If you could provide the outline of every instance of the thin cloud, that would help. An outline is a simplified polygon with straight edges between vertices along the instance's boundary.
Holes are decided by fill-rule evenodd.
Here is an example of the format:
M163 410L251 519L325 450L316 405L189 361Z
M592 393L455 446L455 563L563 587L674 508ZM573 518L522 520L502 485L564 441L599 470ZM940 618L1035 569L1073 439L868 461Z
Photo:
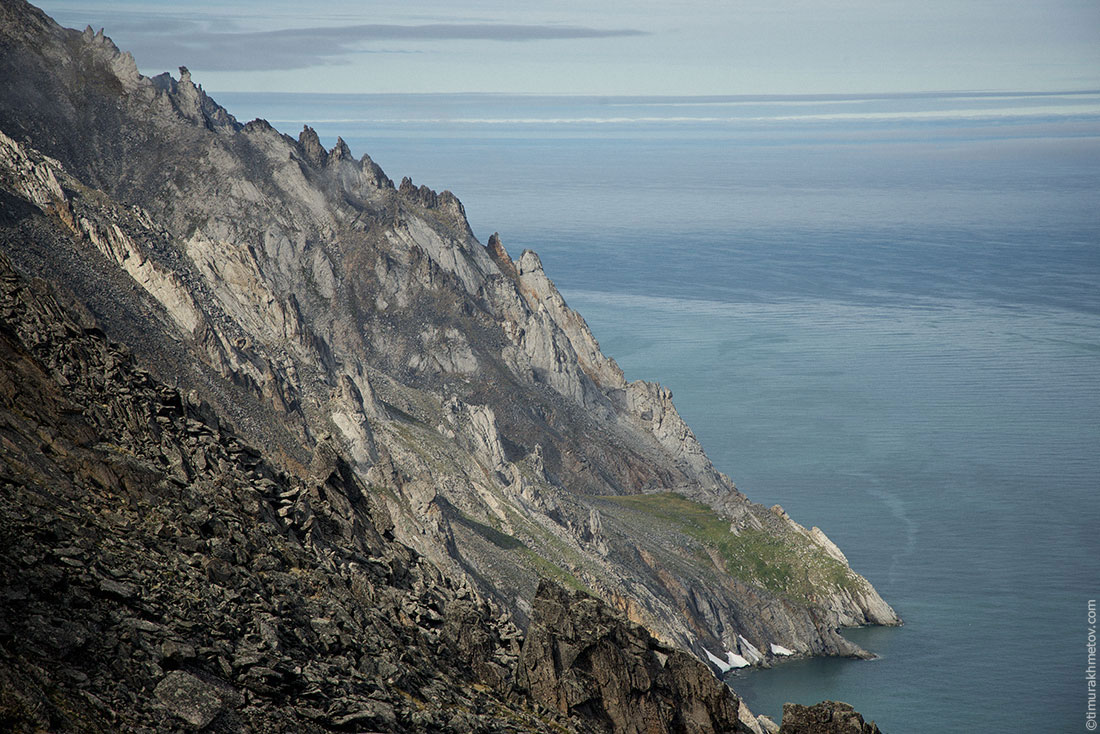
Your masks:
M616 37L646 35L643 31L632 29L600 29L581 26L498 24L440 24L417 25L369 24L224 34L236 38L254 37L260 39L302 38L316 40L340 40L351 42L406 39L429 40L473 40L518 41Z
M425 24L421 25L363 24L359 25L305 28L249 32L220 32L198 30L185 34L142 34L125 40L127 45L143 68L169 68L182 64L204 71L287 70L348 63L348 56L364 52L399 53L406 50L370 48L372 42L429 41L467 41L522 42L580 39L598 39L649 35L637 29L602 29L582 26L493 24Z

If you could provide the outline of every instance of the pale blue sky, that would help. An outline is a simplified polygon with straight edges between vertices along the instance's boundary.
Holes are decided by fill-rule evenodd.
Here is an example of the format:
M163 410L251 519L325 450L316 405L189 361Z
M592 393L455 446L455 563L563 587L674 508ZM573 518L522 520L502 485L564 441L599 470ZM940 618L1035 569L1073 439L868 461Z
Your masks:
M143 73L154 74L186 64L206 89L229 91L417 92L494 92L572 94L765 94L1001 90L1043 91L1100 88L1100 2L1089 0L841 0L824 3L807 0L609 0L598 4L577 0L524 4L500 0L471 0L462 3L343 0L227 0L223 2L152 2L148 0L46 0L38 4L65 26L104 28L120 47L133 52Z

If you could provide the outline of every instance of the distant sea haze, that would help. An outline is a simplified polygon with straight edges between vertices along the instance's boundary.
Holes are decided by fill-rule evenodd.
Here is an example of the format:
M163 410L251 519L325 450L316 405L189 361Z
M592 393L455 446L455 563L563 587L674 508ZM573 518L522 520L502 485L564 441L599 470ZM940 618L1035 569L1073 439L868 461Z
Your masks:
M717 465L757 502L782 505L801 524L820 526L906 620L905 627L849 633L881 656L877 661L812 660L742 674L729 680L756 712L779 717L783 701L846 700L890 734L942 731L1078 731L1085 725L1086 603L1100 594L1100 504L1095 496L1100 467L1100 91L1004 92L792 97L618 98L487 95L286 95L212 93L242 121L261 116L293 136L308 122L330 146L340 134L357 156L367 152L395 181L403 177L458 194L481 241L498 230L509 253L537 249L549 274L629 377L661 380Z
M954 93L844 96L832 95L692 97L596 97L482 94L419 95L376 94L372 95L222 93L217 96L243 119L263 111L269 121L284 131L307 121L302 114L311 110L324 111L307 119L324 136L340 136L451 137L611 136L712 137L749 137L741 142L761 142L774 135L787 140L792 135L830 136L856 134L856 139L871 132L830 129L828 123L879 123L885 125L957 122L967 128L977 125L1058 125L1083 119L1094 123L1100 115L1100 91L1053 93ZM1034 132L1016 131L1032 137Z

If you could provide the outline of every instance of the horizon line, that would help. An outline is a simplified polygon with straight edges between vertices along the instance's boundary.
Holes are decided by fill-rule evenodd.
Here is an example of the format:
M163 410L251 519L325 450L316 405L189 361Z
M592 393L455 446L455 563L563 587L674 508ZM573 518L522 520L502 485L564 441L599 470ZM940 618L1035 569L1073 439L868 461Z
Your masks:
M203 87L208 94L250 94L296 96L362 97L509 97L594 99L683 101L772 101L779 100L824 101L839 99L854 99L871 100L882 99L1039 97L1100 95L1100 88L1044 90L927 90L908 92L834 92L751 94L638 94L543 92L487 92L483 91L445 92L343 92L236 90Z

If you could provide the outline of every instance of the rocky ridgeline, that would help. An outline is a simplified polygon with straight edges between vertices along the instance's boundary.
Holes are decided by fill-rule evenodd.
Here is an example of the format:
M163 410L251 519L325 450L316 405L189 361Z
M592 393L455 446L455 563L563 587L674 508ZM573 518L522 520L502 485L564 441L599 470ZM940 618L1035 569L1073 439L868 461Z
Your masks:
M378 537L420 554L411 567L436 569L454 594L468 594L485 619L505 613L522 628L534 620L533 598L541 576L590 592L661 639L725 670L736 665L767 665L789 656L863 654L835 631L844 625L899 622L893 612L820 530L802 528L781 510L752 504L711 464L664 387L625 378L529 251L513 261L496 235L483 247L471 232L459 199L404 180L398 187L365 155L356 161L342 139L328 151L309 127L294 140L260 120L241 125L197 86L186 69L148 79L103 33L67 31L21 0L0 2L0 244L20 272L46 279L113 342L124 344L144 370L135 386L159 385L160 406L94 398L95 376L84 408L110 436L79 449L89 476L57 482L76 493L102 485L129 497L125 477L138 466L156 468L192 513L241 502L240 533L256 544L281 527L304 549L296 570L259 569L295 582L377 556ZM501 643L478 665L464 657L460 673L490 691L509 667L512 643ZM202 536L183 541L203 573L220 566L224 537ZM15 463L60 478L69 474L27 449ZM192 526L165 521L141 548L171 541ZM399 716L421 700L380 695ZM304 596L312 603L331 594L317 586ZM147 514L167 511L153 491ZM256 512L270 505L275 518L260 524ZM404 620L383 604L378 619ZM308 609L309 627L329 612ZM253 570L251 553L232 568ZM222 629L214 612L201 622ZM67 389L65 371L50 376ZM249 666L279 671L270 661ZM220 650L232 672L235 657Z

